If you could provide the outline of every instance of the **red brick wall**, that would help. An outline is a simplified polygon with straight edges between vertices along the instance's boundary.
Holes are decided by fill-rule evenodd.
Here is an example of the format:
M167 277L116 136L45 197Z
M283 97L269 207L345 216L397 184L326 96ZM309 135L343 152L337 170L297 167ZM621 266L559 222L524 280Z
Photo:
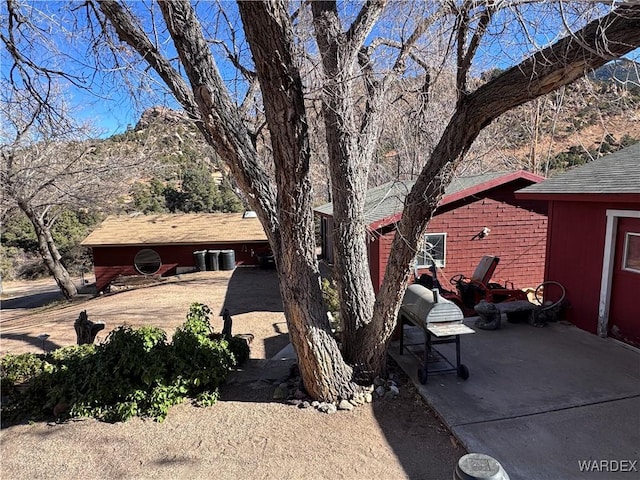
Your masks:
M513 282L517 288L534 287L543 282L546 244L547 218L544 214L517 206L521 203L515 201L512 194L503 191L489 198L483 198L436 215L431 221L427 229L427 233L447 233L446 265L441 271L440 281L446 281L455 274L462 273L467 277L471 276L482 255L494 255L500 257L500 262L492 278L495 283ZM379 267L372 267L372 271L382 272L372 280L377 291L381 283L394 234L392 232L379 238ZM470 239L485 226L491 229L488 236L480 240Z
M224 244L177 246L113 247L93 247L94 270L96 278L96 287L99 291L105 288L119 275L136 275L140 273L135 269L134 262L135 255L143 248L150 248L156 251L160 256L162 264L159 274L163 276L176 274L176 267L188 267L195 266L193 252L199 250L225 250L230 249L235 251L236 265L258 265L257 259L253 253L261 251L269 246L267 242L262 243L242 244Z

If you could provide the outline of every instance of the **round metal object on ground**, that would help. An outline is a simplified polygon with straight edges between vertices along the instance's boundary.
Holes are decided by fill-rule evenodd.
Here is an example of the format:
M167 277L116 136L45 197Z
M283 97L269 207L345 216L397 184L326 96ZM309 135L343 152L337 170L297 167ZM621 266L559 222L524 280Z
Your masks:
M463 364L462 365L461 363L457 369L457 376L462 379L465 380L469 378L469 371L467 367Z
M470 453L460 458L454 472L453 479L456 480L509 480L509 476L504 470L498 461L487 455L475 453Z

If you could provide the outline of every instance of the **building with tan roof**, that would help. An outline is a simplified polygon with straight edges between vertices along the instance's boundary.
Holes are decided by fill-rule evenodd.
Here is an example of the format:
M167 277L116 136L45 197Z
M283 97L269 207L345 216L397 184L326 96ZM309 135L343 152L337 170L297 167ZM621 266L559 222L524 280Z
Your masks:
M177 214L110 216L80 243L83 247L92 247L97 290L103 292L118 276L145 275L158 275L165 276L205 269L230 269L238 265L259 265L259 254L268 250L269 246L264 229L255 215L236 213L201 213L197 214Z

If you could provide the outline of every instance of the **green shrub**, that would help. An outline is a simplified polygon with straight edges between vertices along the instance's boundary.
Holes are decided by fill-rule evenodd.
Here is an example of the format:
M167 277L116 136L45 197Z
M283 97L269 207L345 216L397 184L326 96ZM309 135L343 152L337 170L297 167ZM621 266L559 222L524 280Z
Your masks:
M190 308L186 322L175 331L173 338L173 344L176 366L175 370L191 390L197 392L214 389L223 384L229 371L236 365L233 355L229 349L227 341L223 339L212 339L212 331L209 320L210 310L206 305L195 303Z
M210 309L205 305L193 303L183 325L176 330L172 343L167 343L166 333L159 328L148 326L137 328L122 326L113 330L103 344L64 347L45 354L8 355L1 359L0 370L3 398L2 415L3 421L25 418L40 419L53 415L59 417L72 417L89 416L108 422L125 421L134 416L147 417L162 421L166 416L170 407L190 396L196 405L209 406L218 399L218 387L225 381L229 371L241 360L248 358L248 347L244 340L237 338L227 341L213 336L209 322Z
M16 355L8 355L2 358L0 365L0 388L3 395L8 395L15 394L18 389L23 388L27 388L32 381L44 372L52 370L51 366L43 359L44 355L39 355L28 353Z
M324 277L321 282L321 287L324 301L328 310L333 313L337 313L340 309L338 292L334 281L330 281Z

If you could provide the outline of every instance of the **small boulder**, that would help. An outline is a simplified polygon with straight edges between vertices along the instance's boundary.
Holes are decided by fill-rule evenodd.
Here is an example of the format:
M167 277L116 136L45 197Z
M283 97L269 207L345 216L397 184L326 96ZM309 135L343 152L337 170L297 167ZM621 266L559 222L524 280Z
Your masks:
M278 400L283 400L287 398L289 393L287 388L283 388L279 385L274 391L273 395L273 399Z

